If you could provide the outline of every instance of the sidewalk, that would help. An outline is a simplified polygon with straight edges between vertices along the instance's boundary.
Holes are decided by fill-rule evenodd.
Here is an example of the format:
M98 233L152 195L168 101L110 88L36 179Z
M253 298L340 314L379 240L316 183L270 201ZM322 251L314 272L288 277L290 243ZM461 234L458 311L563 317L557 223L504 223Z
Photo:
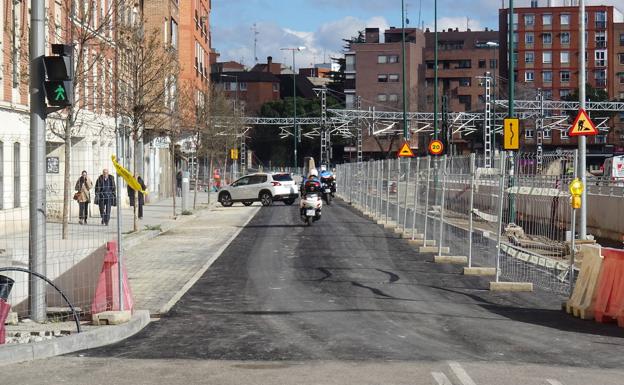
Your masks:
M153 317L167 313L170 309L203 274L239 233L260 208L260 203L255 203L252 207L235 206L227 208L221 207L214 198L209 208L198 212L196 216L185 223L162 233L149 241L140 243L125 252L125 260L136 309L148 310Z

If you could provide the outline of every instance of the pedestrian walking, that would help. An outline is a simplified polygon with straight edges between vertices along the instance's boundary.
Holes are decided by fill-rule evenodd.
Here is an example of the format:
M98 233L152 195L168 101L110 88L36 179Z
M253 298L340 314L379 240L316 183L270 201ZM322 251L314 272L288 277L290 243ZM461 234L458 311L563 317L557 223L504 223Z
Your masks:
M79 206L79 223L87 225L88 213L88 206L90 202L90 191L93 187L93 183L91 179L87 176L87 171L83 170L80 176L75 185L76 192L74 195L74 199L78 202Z
M182 182L183 174L181 170L179 170L176 175L176 195L177 197L181 197L182 195Z
M138 219L143 219L144 194L138 190L137 195L138 206L137 207ZM134 207L135 203L135 191L132 187L128 185L127 190L131 207ZM137 176L137 180L140 185L142 190L145 191L147 187L146 186L141 176Z
M95 202L99 207L101 218L101 225L109 225L111 207L117 205L116 192L116 188L114 178L109 173L107 169L104 169L101 175L97 179L95 187Z

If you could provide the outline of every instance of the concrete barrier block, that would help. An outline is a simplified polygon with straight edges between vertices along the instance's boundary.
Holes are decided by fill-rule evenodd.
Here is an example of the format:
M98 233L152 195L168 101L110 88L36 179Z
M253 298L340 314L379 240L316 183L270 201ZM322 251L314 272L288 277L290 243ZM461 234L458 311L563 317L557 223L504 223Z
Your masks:
M19 322L18 317L18 313L16 312L9 312L7 317L5 321L5 325L10 325L14 326L18 325Z
M533 284L528 282L490 282L490 291L509 292L533 292Z
M434 257L434 261L435 263L444 264L457 264L461 265L469 263L468 262L468 258L465 256L436 256Z
M396 227L398 225L394 222L390 221L388 222L383 224L384 228L388 229L392 229Z
M411 238L408 242L413 245L420 246L425 246L425 240L423 239L417 239L411 240ZM426 246L434 246L438 243L434 240L426 240Z
M439 248L435 246L423 246L419 248L419 252L422 253L437 253L439 252ZM449 247L442 247L441 250L442 253L449 253L450 251Z
M464 275L475 276L495 276L496 274L496 268L484 267L464 267L463 272Z
M404 232L405 231L401 228L398 227L394 228L394 232L399 235L402 236Z
M92 321L94 325L117 325L129 322L131 318L131 311L106 311L101 313L93 314Z

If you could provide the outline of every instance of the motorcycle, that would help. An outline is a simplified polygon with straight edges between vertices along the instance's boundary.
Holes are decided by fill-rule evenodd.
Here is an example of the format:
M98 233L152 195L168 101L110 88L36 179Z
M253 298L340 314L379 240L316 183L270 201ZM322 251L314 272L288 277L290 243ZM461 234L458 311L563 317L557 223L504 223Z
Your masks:
M332 177L322 177L321 180L322 195L324 200L326 201L327 205L331 205L332 198L334 198L334 194L336 190L336 186L335 179Z
M307 193L301 200L301 205L300 214L302 219L309 227L316 221L320 220L321 218L322 199L320 198L318 194L312 193Z

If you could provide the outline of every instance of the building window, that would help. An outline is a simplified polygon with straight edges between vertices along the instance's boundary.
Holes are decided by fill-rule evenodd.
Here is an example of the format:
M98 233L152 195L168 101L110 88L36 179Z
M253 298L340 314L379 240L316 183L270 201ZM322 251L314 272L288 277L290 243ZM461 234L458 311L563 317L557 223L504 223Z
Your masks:
M570 23L570 14L565 14L565 13L560 15L560 23L562 26L565 25L569 25Z
M559 93L560 98L563 99L569 97L571 95L571 91L568 89L561 89Z
M240 91L247 91L247 83L245 82L241 82L240 84L239 82Z
M543 82L547 83L551 83L552 81L552 71L542 71L542 76Z
M533 26L534 24L535 18L533 14L525 14L524 17L525 26Z
M462 87L470 87L471 85L471 78L469 77L459 78L459 85Z
M533 32L527 32L525 35L525 44L529 45L534 43L534 36Z
M598 51L595 51L595 65L598 67L605 67L607 62L606 57L606 51L602 50Z
M597 31L595 34L596 47L599 48L606 48L606 32L604 31Z
M562 32L560 36L560 40L561 44L569 44L570 42L570 33L568 32Z
M490 65L489 65L491 69L495 69L498 68L498 63L497 59L490 59Z
M525 138L530 139L534 137L534 130L530 129L526 129L525 132Z
M545 27L546 26L552 25L552 14L543 14L542 17L542 23Z
M274 93L275 92L279 92L279 84L277 83L273 83L272 88Z
M534 72L532 71L526 71L525 74L525 82L533 82L534 80Z
M530 63L534 63L534 52L525 52L525 63L530 64Z
M566 130L561 130L560 133L560 138L563 139L568 139L569 137L568 131Z
M178 25L176 21L172 19L171 22L171 46L177 49L178 47Z
M618 54L619 64L624 65L624 53L620 53Z
M596 144L607 144L607 135L597 135L595 141Z
M355 55L345 55L345 70L348 71L354 71L356 70L356 66Z
M387 95L385 94L378 94L377 97L377 101L380 102L386 102L387 100Z
M618 77L619 79L619 84L624 84L624 73L619 73ZM619 98L623 100L624 100L624 97Z
M544 33L542 36L543 45L544 44L552 44L552 34L550 33Z
M595 70L594 72L594 76L596 83L596 87L604 88L607 84L606 74L606 70Z
M382 82L384 83L388 82L388 75L386 74L378 74L378 82Z
M392 63L398 63L399 61L399 56L397 55L392 55L388 56L388 63L394 64Z
M478 64L478 68L486 68L487 62L485 59L479 59Z
M399 75L397 74L390 74L388 77L388 81L391 82L399 82Z
M388 101L389 100L391 102L398 102L398 95L396 94L391 94L390 93Z
M21 206L20 196L21 194L21 151L19 142L15 142L13 152L13 160L14 182L13 180L14 188L14 207L17 208Z
M560 63L563 64L568 64L569 62L569 52L567 51L564 51L560 52Z
M624 46L624 33L620 33L619 38L620 46Z
M544 128L543 133L543 137L547 139L553 138L552 137L552 130L547 128Z
M350 93L346 93L348 94L345 94L345 101L346 107L347 109L351 109L355 107L355 95Z
M605 29L606 27L607 17L607 13L604 11L597 11L595 15L595 25L597 29Z
M550 51L544 51L543 53L543 57L542 62L546 64L552 63L552 52Z
M471 60L462 60L458 61L457 69L464 69L471 68Z
M378 55L378 64L384 64L388 63L388 57L385 55Z
M560 74L560 78L561 82L566 83L566 82L570 82L570 78L571 74L570 71L561 71Z
M552 100L553 98L553 91L550 89L547 89L543 90L543 95L545 100Z

